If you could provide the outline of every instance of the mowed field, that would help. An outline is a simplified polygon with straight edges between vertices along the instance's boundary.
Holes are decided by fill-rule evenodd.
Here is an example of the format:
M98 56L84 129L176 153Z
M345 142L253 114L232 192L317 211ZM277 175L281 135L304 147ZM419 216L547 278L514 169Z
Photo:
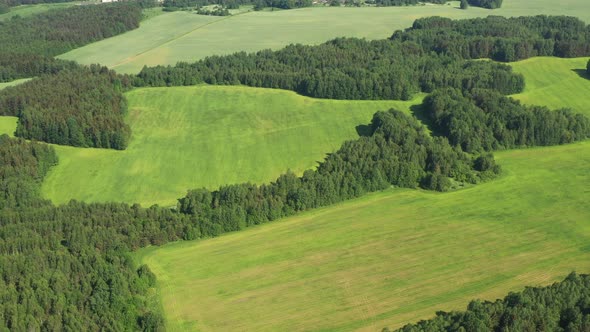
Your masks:
M317 44L341 36L375 39L388 38L394 30L408 28L416 18L437 15L458 19L491 15L517 16L543 14L576 16L590 23L590 13L587 0L568 0L564 1L542 0L533 2L526 0L506 0L502 8L494 11L472 7L467 11L458 9L458 1L451 2L447 5L433 5L398 7L379 7L347 8L321 7L305 8L296 10L249 12L227 17L215 17L198 15L187 12L166 13L143 22L139 29L71 51L59 57L86 64L99 63L113 68L122 73L138 73L144 65L175 64L179 61L193 61L212 55L219 55L242 51L255 51L268 48L277 49L292 43Z
M177 199L185 195L188 189L204 187L215 189L221 185L245 182L264 183L273 180L289 169L299 174L307 169L312 168L329 153L338 148L344 140L358 137L355 126L368 123L375 112L395 107L401 110L409 110L410 105L421 102L421 96L410 102L388 101L341 101L306 98L287 91L241 87L212 86L137 89L127 94L130 110L128 121L132 129L132 141L125 151L56 146L60 163L50 171L43 184L42 195L56 203L62 203L75 199L91 202L101 201L136 202L146 206L157 204L166 206L175 205Z
M562 59L549 57L538 57L510 64L515 71L523 74L526 79L526 85L524 93L513 96L526 104L539 105L544 105L554 109L566 107L572 108L576 112L583 113L590 118L590 77L584 72L589 58Z
M174 331L216 331L225 330L254 331L353 330L378 331L385 326L396 327L421 319L432 317L437 310L464 309L469 300L477 298L492 300L529 285L544 285L560 279L572 271L590 272L590 206L586 203L590 197L590 141L566 146L500 152L496 154L505 171L500 179L463 190L444 194L414 190L392 190L244 231L202 241L181 242L138 252L138 260L149 265L156 275L169 330Z

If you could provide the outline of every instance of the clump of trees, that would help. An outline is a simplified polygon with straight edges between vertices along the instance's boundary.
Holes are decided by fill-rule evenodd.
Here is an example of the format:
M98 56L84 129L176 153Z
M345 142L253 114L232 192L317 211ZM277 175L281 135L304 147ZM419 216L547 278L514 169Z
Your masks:
M73 69L62 70L54 74L48 74L14 87L10 87L0 91L0 114L20 117L15 135L21 137L59 144L86 147L125 149L130 137L130 128L123 120L128 108L122 92L131 87L126 76L120 76L104 67L95 65L88 67L77 67Z
M184 9L200 8L205 6L214 5L219 5L229 9L237 9L243 5L254 5L254 10L259 10L266 7L271 7L285 9L289 9L306 7L310 7L312 4L312 0L164 0L163 4L164 10L169 11Z
M197 14L201 15L218 16L227 16L231 15L228 9L223 7L224 6L216 6L212 9L202 8L198 8L197 10Z
M562 281L546 287L527 287L524 291L507 295L504 299L492 302L478 300L470 302L465 312L437 312L435 318L407 325L397 331L402 332L437 331L590 331L590 276L572 273ZM383 332L390 331L386 327Z
M590 75L590 59L587 64L587 75Z
M430 92L439 87L450 86L462 89L485 88L497 89L507 94L521 92L524 87L524 79L522 75L513 73L511 67L491 62L469 62L442 54L433 54L428 50L412 42L372 41L350 38L339 38L317 46L291 45L279 51L266 50L249 54L242 52L225 56L213 56L192 64L180 63L175 66L144 67L135 81L136 86L172 86L193 85L197 83L243 85L291 90L304 95L319 98L344 99L388 99L409 100L418 92Z
M497 61L510 62L537 56L578 57L590 55L590 28L582 21L575 17L539 15L541 16L507 18L496 16L463 20L455 20L439 17L429 17L416 20L411 28L401 31L396 31L391 38L392 40L413 42L428 50L465 59L476 59L489 58Z
M467 0L470 5L491 9L496 9L501 7L503 2L503 0Z
M432 123L435 131L448 138L452 145L457 145L467 152L473 152L532 146L540 146L564 144L585 139L590 136L590 121L583 115L574 113L568 109L561 109L552 111L545 107L522 105L519 101L506 97L495 91L477 89L470 92L449 88L436 91L424 99L423 110Z
M444 0L428 0L424 1L418 0L376 0L372 1L378 6L399 6L416 5L420 3L425 3L423 2L438 4L444 4L448 1Z

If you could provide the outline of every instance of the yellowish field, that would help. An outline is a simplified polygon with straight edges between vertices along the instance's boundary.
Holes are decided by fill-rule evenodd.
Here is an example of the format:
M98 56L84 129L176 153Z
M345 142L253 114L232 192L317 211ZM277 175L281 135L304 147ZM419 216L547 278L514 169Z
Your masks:
M442 194L413 190L392 190L267 225L209 240L176 243L159 248L149 248L139 253L139 260L148 264L157 276L170 331L215 331L224 330L255 331L354 330L377 331L385 326L398 327L406 323L433 316L436 310L462 309L473 298L494 299L529 285L543 285L560 279L573 270L590 272L590 208L587 203L590 193L590 141L579 144L546 148L501 152L496 155L505 170L501 179L460 191Z

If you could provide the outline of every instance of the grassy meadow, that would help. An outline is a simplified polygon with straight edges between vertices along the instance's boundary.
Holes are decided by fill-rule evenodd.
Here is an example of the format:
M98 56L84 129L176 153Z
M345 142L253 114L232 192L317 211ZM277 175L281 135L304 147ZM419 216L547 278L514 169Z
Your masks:
M18 119L17 117L5 116L0 116L0 135L5 134L9 135L9 136L13 137L17 124Z
M491 15L518 16L539 14L576 16L590 23L590 13L587 9L587 0L569 0L565 1L543 0L532 2L525 0L512 0L505 2L502 8L494 11L472 7L467 11L458 9L459 1L454 1L446 5L434 5L395 7L371 7L353 8L315 7L292 10L249 12L227 17L215 17L198 15L188 12L176 12L163 14L143 22L139 29L68 52L60 57L86 64L99 63L113 68L122 73L138 73L144 65L175 64L179 61L193 61L212 55L227 54L240 51L255 51L268 48L277 49L292 43L316 44L341 36L375 39L388 38L394 30L408 28L416 18L435 15L458 19Z
M203 241L180 242L157 248L148 248L138 253L138 260L148 264L157 276L169 331L197 330L202 331L236 330L251 331L355 330L377 331L385 326L398 327L406 323L433 316L436 310L464 309L470 299L478 298L491 300L528 285L544 285L562 278L573 270L590 272L590 208L587 203L590 193L590 141L566 146L508 151L496 153L505 173L500 179L463 190L444 194L414 190L389 190L335 206L314 211L271 224Z
M4 88L17 85L25 82L31 79L32 78L25 78L23 79L19 79L9 82L0 82L0 90L4 89Z
M525 92L513 96L526 104L539 105L544 105L554 109L566 107L572 108L576 112L583 113L590 118L590 77L586 76L585 69L589 58L562 59L547 57L539 57L513 63L511 65L515 71L523 74L526 79L526 83Z
M374 112L394 107L408 111L411 104L420 102L422 95L410 102L388 101L343 101L312 99L287 91L241 87L215 86L137 89L127 94L130 110L128 121L132 129L132 138L129 147L124 151L56 146L60 161L48 174L42 188L42 194L56 203L64 203L73 198L90 202L107 201L138 202L145 206L156 204L171 206L190 189L202 187L213 189L221 185L245 182L263 183L271 181L289 169L297 173L313 167L328 153L338 148L344 140L358 137L355 126L369 122Z

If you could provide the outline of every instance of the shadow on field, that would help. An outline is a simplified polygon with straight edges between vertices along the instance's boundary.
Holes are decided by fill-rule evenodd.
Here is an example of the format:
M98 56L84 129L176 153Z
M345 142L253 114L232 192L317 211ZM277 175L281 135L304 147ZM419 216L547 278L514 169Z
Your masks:
M572 69L572 71L576 73L579 76L585 79L590 79L590 77L585 69Z
M372 134L372 130L370 125L362 124L361 125L357 125L355 128L358 135L362 137L370 137Z

